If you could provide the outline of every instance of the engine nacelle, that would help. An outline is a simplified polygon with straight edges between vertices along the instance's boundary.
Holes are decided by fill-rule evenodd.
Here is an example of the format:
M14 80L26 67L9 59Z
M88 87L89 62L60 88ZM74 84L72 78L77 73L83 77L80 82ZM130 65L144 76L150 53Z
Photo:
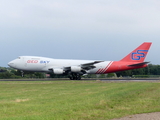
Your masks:
M71 66L71 71L74 72L79 72L83 69L81 67L77 66Z
M64 72L64 70L62 69L53 69L53 73L56 74L63 74Z

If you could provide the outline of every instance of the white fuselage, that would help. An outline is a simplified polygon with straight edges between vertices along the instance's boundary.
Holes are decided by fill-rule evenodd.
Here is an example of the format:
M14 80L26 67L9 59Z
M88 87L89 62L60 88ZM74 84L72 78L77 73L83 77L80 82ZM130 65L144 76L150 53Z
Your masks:
M31 56L20 56L20 57L8 63L8 65L12 67L13 68L25 71L29 71L44 72L52 72L48 69L62 69L66 67L73 66L80 66L81 64L85 64L94 62L94 59L93 61L91 60L77 60L61 59L55 59L43 57ZM105 62L98 63L94 65L95 67L96 68L87 71L88 74L92 74L96 73L99 69L103 69L103 70L107 69L106 66L107 66L112 62L110 61L103 61Z

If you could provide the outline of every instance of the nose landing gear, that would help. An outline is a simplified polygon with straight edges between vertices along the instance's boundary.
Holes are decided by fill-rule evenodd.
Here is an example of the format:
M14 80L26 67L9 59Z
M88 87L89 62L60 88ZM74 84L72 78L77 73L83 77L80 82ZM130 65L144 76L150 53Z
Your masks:
M21 71L21 76L24 77L24 71Z

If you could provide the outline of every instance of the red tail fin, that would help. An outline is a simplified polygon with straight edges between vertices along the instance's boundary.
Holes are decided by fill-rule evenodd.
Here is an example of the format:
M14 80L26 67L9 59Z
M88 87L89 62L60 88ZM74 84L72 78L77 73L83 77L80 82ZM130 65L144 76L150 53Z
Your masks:
M136 49L129 54L120 61L134 62L143 62L145 59L150 47L152 43L150 42L145 42Z

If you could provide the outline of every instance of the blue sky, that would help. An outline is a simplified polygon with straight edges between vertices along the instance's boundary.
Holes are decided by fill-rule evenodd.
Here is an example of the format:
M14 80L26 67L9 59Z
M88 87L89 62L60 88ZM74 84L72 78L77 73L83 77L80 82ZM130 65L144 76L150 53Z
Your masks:
M120 60L134 49L144 42L153 42L152 46L148 55L145 61L151 61L152 64L160 64L160 55L158 54L160 50L160 33L159 35L160 27L160 13L159 15L160 7L160 1L156 0L109 0L47 0L22 0L24 1L16 0L13 1L7 0L4 1L0 0L0 39L1 45L0 49L1 53L1 61L0 66L6 67L8 62L20 56L25 55L31 55L49 57L53 58L72 59L104 60Z

